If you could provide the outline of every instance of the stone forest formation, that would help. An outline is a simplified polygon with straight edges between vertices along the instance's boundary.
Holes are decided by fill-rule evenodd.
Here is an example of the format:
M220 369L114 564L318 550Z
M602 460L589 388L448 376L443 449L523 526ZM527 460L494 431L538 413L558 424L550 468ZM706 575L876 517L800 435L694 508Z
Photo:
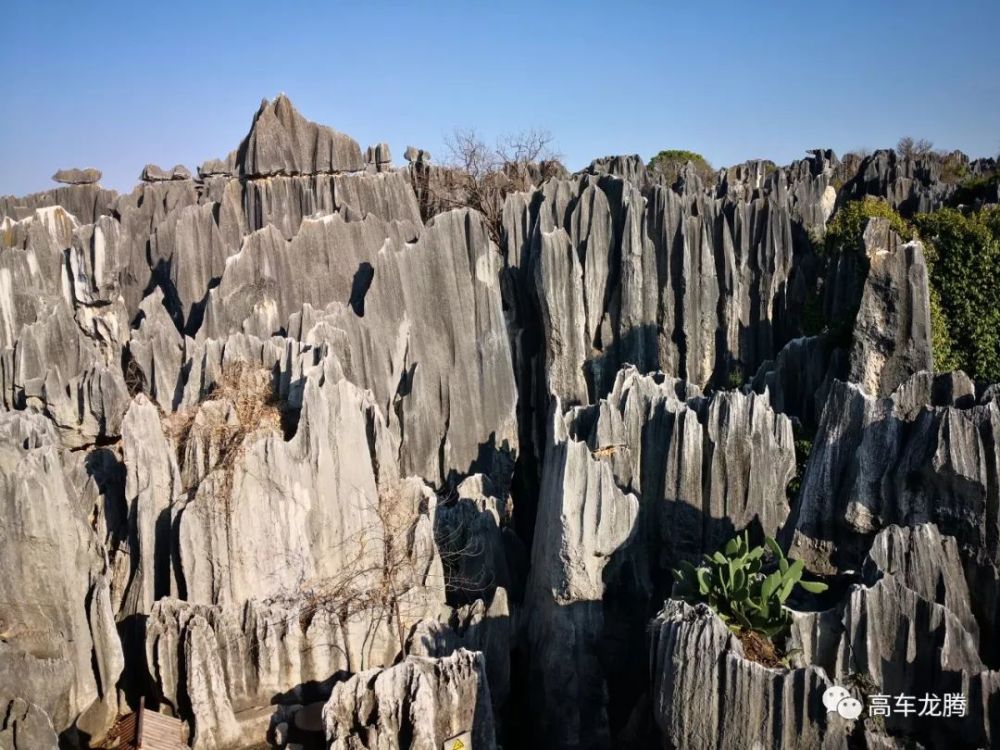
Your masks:
M122 719L142 708L180 720L179 748L436 749L459 737L473 748L983 748L1000 745L1000 393L1000 317L986 294L1000 282L997 161L917 149L843 155L817 149L785 167L758 160L715 171L682 157L668 171L635 155L598 158L577 174L554 162L502 164L483 184L412 146L395 166L386 143L368 147L299 113L284 95L262 103L237 150L194 169L148 165L128 195L101 187L97 168L60 169L53 190L0 200L0 748L121 747ZM948 714L868 710L887 696L961 695ZM865 709L854 719L823 704L832 686Z

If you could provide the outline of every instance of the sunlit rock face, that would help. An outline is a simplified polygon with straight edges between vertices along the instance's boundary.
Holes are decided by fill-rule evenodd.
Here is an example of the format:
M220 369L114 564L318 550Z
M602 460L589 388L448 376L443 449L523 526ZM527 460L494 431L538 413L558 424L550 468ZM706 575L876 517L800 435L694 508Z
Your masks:
M600 157L576 175L552 163L526 165L522 184L483 215L432 181L454 172L414 146L394 168L388 143L369 146L306 118L283 95L262 104L235 150L198 168L145 166L138 186L123 196L100 187L98 170L61 170L52 191L0 199L0 689L0 744L18 748L96 746L138 704L181 718L191 747L436 748L457 738L490 747L884 747L951 740L974 748L996 745L1000 602L996 388L957 373L933 373L927 246L902 240L874 219L851 257L821 258L814 243L844 201L876 194L905 214L943 206L955 196L935 161L883 153L843 160L822 149L784 167L757 159L711 173L681 164L669 180L637 156ZM786 666L763 667L711 610L671 600L672 572L682 561L697 562L745 529L755 541L770 535L832 587L824 596L794 596ZM963 693L969 710L960 720L935 726L918 717L874 723L826 713L821 694L864 673L868 692ZM847 314L837 337L806 324L816 310ZM971 175L987 174L991 163L964 161Z

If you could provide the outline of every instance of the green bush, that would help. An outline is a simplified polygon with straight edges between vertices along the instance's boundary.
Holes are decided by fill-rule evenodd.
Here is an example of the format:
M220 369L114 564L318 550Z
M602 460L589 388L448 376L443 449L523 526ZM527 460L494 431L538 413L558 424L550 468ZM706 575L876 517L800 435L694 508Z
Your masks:
M925 243L932 287L937 298L932 295L932 312L939 307L937 328L932 329L935 338L947 339L949 346L939 354L937 340L935 348L936 365L939 370L959 367L977 380L1000 381L1000 207L993 206L966 214L951 208L914 216L914 222Z
M991 197L995 200L997 186L1000 182L1000 168L991 173L975 177L967 177L960 182L951 201L954 205L973 204L979 200L987 200Z
M846 204L839 209L828 224L826 232L818 247L821 253L828 256L844 253L857 253L863 250L863 235L869 219L878 217L887 219L892 229L905 241L912 240L915 230L886 202L880 198L868 196L859 201L853 201Z
M908 241L918 236L923 240L929 273L932 346L936 371L948 371L959 368L991 378L972 364L977 359L967 354L970 350L968 342L960 342L956 336L965 319L956 308L963 306L954 295L961 294L961 285L947 279L956 272L963 276L968 275L964 270L953 268L955 252L949 251L946 262L951 271L937 263L936 243L942 241L934 227L963 218L958 212L923 214L915 216L913 225L905 220L881 198L867 197L860 201L849 202L839 209L828 225L825 235L816 246L819 253L831 258L843 253L860 253L863 247L863 234L869 218L880 217L888 220L892 229L904 240ZM839 321L826 325L827 330L841 343L849 343L853 321ZM817 327L815 321L806 319L811 328Z
M706 602L731 629L752 631L771 639L786 635L792 617L783 605L797 584L808 592L819 593L826 590L826 583L801 581L804 566L801 560L789 562L774 539L767 537L766 545L750 549L748 532L731 539L720 552L704 556L704 565L697 567L686 561L673 573L676 582L673 593L675 597L691 603ZM766 561L777 565L770 574L763 571ZM770 551L770 561L764 559Z
M714 179L715 171L711 164L700 154L688 150L670 149L661 151L650 160L647 166L648 170L655 175L662 175L665 179L666 183L672 185L677 179L681 170L688 162L692 163L697 173L703 181L710 182Z
M808 439L798 439L794 441L794 446L796 461L796 473L786 488L786 492L790 500L794 500L801 488L802 481L804 477L805 469L809 459L813 445L813 441Z

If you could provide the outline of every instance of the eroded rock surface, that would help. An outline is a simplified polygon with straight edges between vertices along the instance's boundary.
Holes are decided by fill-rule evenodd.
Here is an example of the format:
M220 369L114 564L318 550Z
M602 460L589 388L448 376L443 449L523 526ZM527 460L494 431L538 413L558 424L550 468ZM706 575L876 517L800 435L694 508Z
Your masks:
M637 156L605 156L575 175L553 162L525 166L527 191L507 195L497 222L434 192L433 179L454 174L411 146L403 169L393 169L389 143L369 146L307 119L282 95L261 105L239 148L190 172L148 165L137 188L119 197L86 172L61 175L69 184L33 196L0 198L0 479L0 743L20 748L95 744L121 714L145 706L180 717L195 748L315 745L343 748L437 747L470 731L474 747L808 747L992 746L999 723L1000 544L997 386L932 371L928 277L923 249L872 220L857 251L821 258L814 241L845 201L876 194L907 215L954 201L939 155L838 157L820 149L785 167L755 159L707 175L686 164L670 185ZM760 666L714 614L669 600L672 568L716 549L741 530L777 536L832 588L823 597L798 596L787 670ZM950 724L914 717L849 723L821 706L825 686L846 683L864 701L872 691L964 693L968 715ZM950 155L972 175L988 175L996 163Z
M388 747L438 748L447 740L469 731L474 748L495 749L493 718L481 654L460 650L450 656L437 659L413 656L390 668L360 673L335 686L332 695L323 710L323 717L330 748L334 750L355 750Z

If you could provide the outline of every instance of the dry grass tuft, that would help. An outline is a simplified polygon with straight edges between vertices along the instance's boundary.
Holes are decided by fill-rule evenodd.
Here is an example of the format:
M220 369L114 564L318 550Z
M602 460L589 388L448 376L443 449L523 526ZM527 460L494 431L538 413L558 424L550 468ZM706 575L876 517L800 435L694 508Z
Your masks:
M274 429L281 430L281 410L273 393L271 372L265 368L253 367L241 362L232 365L225 371L206 399L226 402L231 405L238 421L240 430L245 436L261 430Z
M618 449L626 447L625 444L610 444L612 445L603 446L596 449L591 452L595 458L602 458L614 456Z
M282 406L273 394L271 371L237 361L226 368L215 385L198 404L163 417L164 432L176 447L179 465L183 468L193 442L215 457L206 473L221 469L223 473L217 492L223 501L227 510L231 509L231 499L235 467L244 453L247 442L262 432L282 430Z

